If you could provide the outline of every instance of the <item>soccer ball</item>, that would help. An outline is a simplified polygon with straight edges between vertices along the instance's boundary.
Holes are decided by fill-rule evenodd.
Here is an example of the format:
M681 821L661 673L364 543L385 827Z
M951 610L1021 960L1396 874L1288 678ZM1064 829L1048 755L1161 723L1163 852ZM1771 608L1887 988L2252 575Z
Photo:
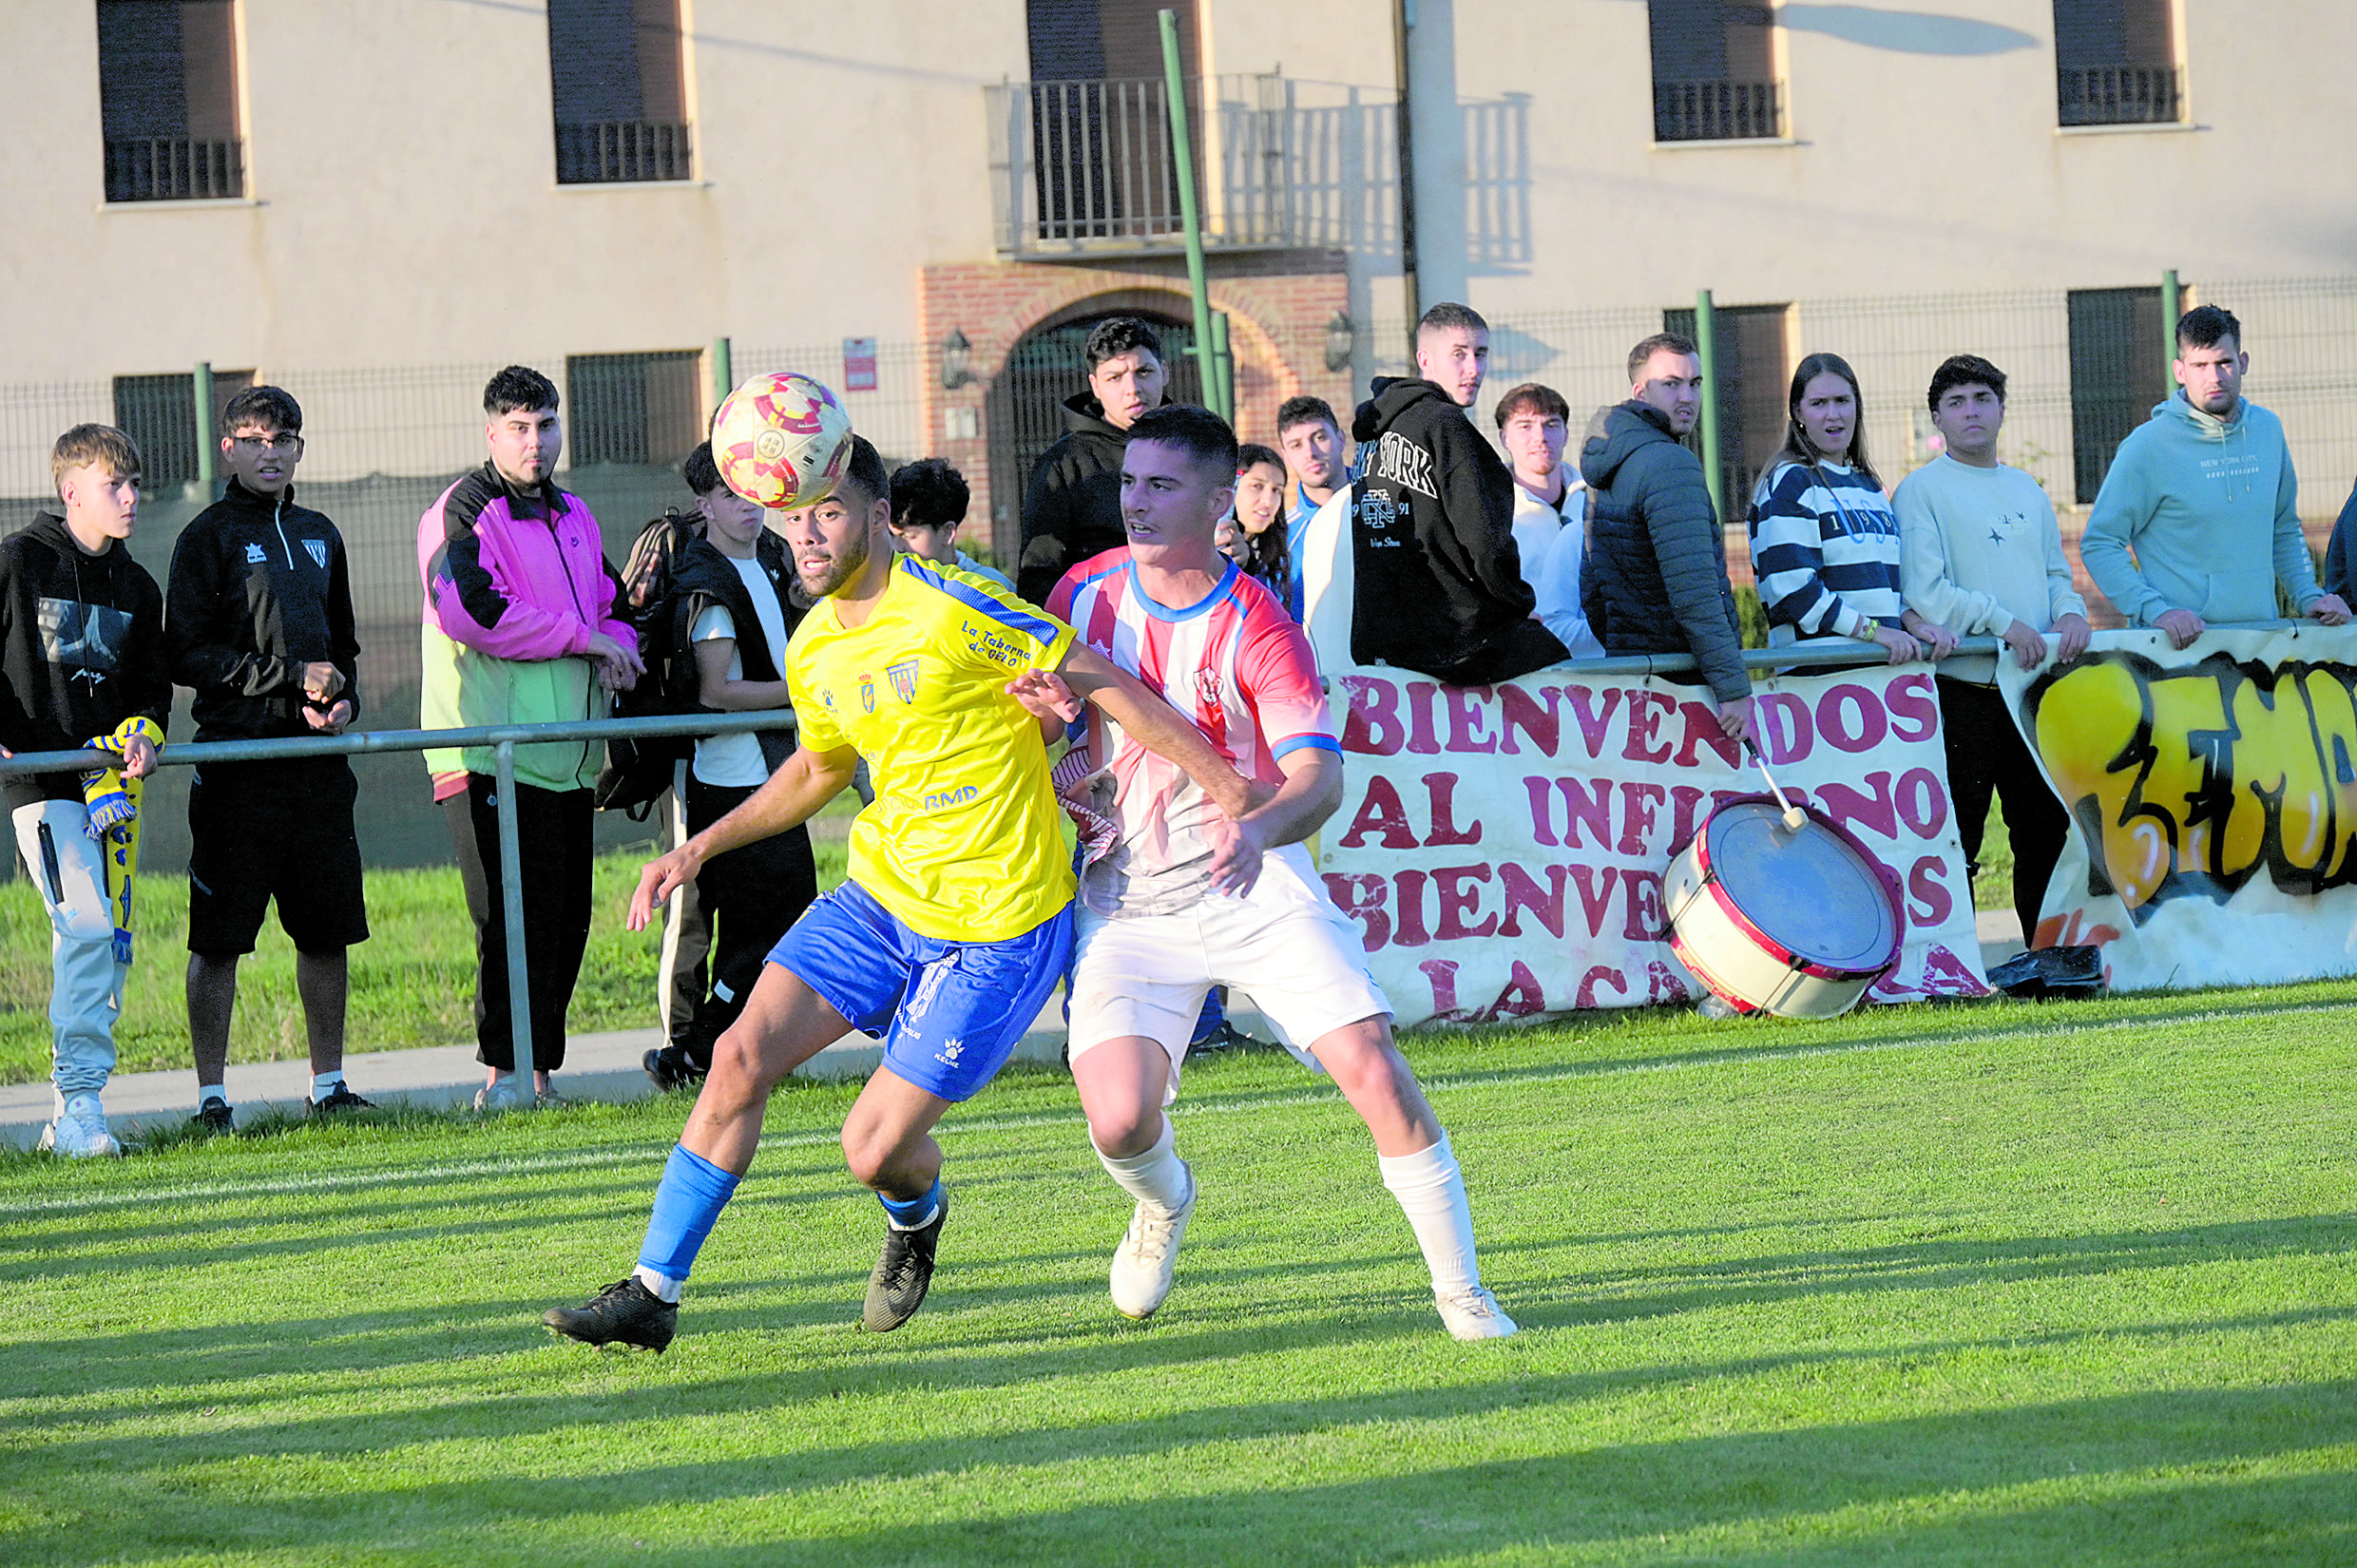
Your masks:
M813 506L831 494L850 458L853 432L849 416L833 392L814 378L795 373L776 373L749 378L723 401L715 418L711 437L715 460L722 480L733 492L768 509L792 510Z

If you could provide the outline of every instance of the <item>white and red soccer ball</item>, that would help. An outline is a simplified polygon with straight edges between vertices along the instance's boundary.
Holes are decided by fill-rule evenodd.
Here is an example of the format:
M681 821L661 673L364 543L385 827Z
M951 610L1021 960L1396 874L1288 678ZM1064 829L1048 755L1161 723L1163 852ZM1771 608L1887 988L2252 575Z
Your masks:
M776 373L749 378L723 401L714 419L711 436L714 458L723 482L736 494L769 509L793 510L812 506L831 495L850 458L853 433L850 418L833 391L814 378L795 373Z

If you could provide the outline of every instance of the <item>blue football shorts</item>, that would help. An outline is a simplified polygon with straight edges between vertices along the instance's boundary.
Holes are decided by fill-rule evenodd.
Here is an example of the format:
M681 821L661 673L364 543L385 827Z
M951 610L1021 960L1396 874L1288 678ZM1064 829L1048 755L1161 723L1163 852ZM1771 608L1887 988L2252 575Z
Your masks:
M899 1078L947 1101L964 1101L988 1082L1036 1019L1067 968L1073 934L1070 906L1029 931L998 942L958 942L927 937L914 931L855 883L846 882L814 901L767 956L806 983L858 1030L885 1041L885 1064Z

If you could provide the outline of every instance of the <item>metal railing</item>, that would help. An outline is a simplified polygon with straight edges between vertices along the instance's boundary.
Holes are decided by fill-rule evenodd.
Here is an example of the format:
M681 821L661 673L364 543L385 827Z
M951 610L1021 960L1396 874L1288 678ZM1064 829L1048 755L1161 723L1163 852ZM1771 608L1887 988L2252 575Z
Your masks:
M2182 116L2181 72L2175 65L2059 68L2058 72L2058 122L2062 126L2177 122Z
M612 121L556 124L557 178L560 183L685 181L693 178L690 126L683 122Z
M241 142L156 138L106 139L104 148L105 201L112 202L240 198L244 194Z
M1161 79L1039 82L987 86L997 253L1003 257L1180 249L1184 241L1177 169L1170 131L1168 88ZM1289 187L1291 128L1284 78L1262 74L1187 78L1182 90L1203 189L1203 239L1209 247L1281 246L1296 242Z
M393 752L420 752L431 748L490 746L494 754L498 830L497 867L502 887L510 1021L516 1071L528 1082L534 1070L519 839L514 811L514 749L519 744L633 737L700 736L792 729L792 714L774 711L692 715L437 730L370 731L329 736L169 744L159 755L159 765L182 766ZM21 753L0 759L0 775L85 771L92 764L90 752Z
M1711 80L1657 80L1654 86L1655 139L1657 143L1730 140L1770 140L1783 137L1781 82Z

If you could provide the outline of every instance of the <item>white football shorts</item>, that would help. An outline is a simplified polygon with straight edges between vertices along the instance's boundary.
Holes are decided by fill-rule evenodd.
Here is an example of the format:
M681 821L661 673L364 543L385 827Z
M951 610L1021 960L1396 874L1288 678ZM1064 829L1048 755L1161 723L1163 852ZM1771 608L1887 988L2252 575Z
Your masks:
M1080 908L1070 998L1069 1045L1072 1058L1109 1040L1140 1036L1159 1042L1171 1058L1173 1090L1207 990L1224 985L1249 997L1290 1051L1313 1067L1308 1045L1338 1027L1392 1010L1365 966L1360 927L1325 897L1304 848L1296 843L1268 853L1252 891L1241 898L1208 892L1191 908L1176 913L1112 919Z

